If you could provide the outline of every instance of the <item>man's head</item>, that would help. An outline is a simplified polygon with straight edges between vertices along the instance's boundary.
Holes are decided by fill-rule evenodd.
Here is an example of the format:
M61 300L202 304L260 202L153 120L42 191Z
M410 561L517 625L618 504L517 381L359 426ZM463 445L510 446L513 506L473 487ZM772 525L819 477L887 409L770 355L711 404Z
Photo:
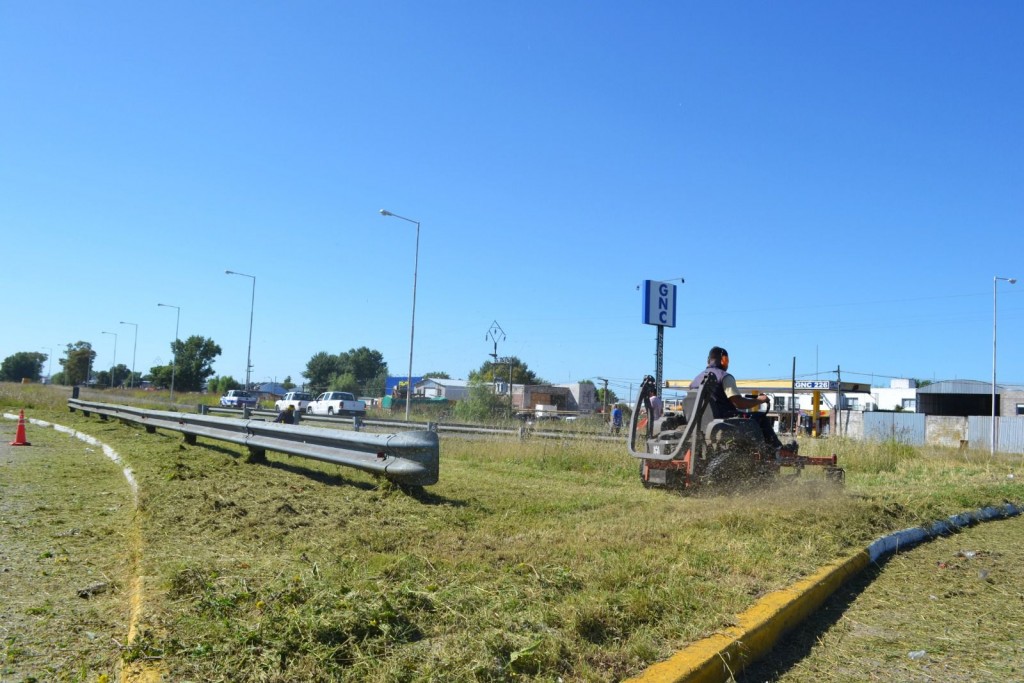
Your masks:
M295 409L295 406L290 404L287 408L288 411L292 411L292 413Z
M728 352L722 347L715 346L710 350L708 358L708 365L726 370L728 369L729 361Z

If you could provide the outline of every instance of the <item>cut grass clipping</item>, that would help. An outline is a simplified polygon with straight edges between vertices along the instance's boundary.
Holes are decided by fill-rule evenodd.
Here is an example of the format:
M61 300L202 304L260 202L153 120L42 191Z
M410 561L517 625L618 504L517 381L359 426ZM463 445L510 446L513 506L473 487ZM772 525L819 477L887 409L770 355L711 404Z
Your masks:
M157 660L171 680L262 681L366 680L371 681L615 681L635 674L684 645L716 631L768 591L778 589L885 533L986 505L1021 500L1020 484L1006 477L1019 460L994 462L953 451L839 441L803 442L807 455L836 451L848 472L846 488L834 489L811 467L799 479L785 478L772 488L733 496L686 496L643 488L624 445L590 440L464 441L442 436L440 483L414 496L358 471L268 452L268 465L246 464L243 449L207 441L189 447L174 433L146 434L142 429L65 412L39 398L35 416L72 425L112 445L132 467L139 482L143 541L142 570L149 586L140 636L122 656Z

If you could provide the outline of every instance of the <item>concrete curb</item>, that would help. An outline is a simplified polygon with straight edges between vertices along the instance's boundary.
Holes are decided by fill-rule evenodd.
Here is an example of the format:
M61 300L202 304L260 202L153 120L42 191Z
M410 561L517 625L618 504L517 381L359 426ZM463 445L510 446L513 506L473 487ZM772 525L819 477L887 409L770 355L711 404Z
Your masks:
M737 625L689 645L666 661L653 665L637 676L627 680L632 683L724 683L750 663L764 657L780 639L817 609L842 585L872 563L930 539L979 522L1016 516L1022 512L1017 506L1009 503L999 507L989 507L952 516L927 526L902 530L881 538L843 560L826 566L811 576L787 588L767 594L752 607L737 617Z

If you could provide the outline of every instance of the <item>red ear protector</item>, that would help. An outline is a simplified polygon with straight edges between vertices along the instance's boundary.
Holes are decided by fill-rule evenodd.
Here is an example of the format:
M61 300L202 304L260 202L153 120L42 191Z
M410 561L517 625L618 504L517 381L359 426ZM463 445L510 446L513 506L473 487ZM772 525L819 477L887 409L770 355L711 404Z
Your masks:
M727 370L729 365L729 358L728 354L722 354L720 365L723 370Z

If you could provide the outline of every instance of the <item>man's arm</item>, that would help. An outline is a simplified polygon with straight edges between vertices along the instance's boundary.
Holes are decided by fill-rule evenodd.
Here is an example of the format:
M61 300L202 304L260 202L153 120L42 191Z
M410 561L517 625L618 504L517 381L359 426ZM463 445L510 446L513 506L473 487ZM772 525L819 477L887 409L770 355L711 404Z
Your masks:
M723 388L728 398L735 408L742 410L753 408L763 403L767 405L770 402L768 396L762 393L755 398L749 398L742 396L739 392L735 382L735 378L731 374L727 374L723 380Z
M763 393L754 398L748 398L738 394L729 397L732 404L738 409L749 409L757 406L763 403L768 405L769 401L769 397Z

